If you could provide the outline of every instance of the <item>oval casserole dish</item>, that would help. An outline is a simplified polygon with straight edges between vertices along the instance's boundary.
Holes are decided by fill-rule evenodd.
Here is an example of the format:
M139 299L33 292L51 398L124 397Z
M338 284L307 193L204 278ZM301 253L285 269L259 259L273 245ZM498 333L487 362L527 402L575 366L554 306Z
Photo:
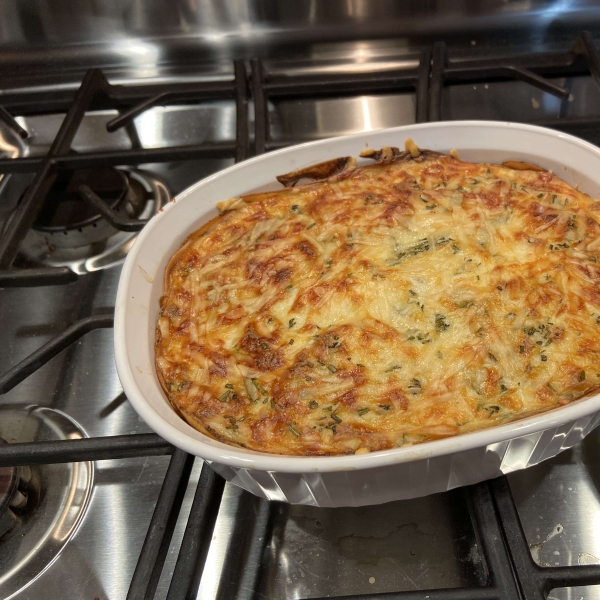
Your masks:
M594 180L600 163L600 150L591 144L565 134L533 126L507 123L465 121L408 126L309 143L258 157L215 174L186 190L143 230L127 258L119 284L115 320L115 349L118 372L125 391L140 416L162 437L186 451L210 461L214 469L230 481L263 498L321 506L366 505L425 495L477 482L539 463L580 441L600 420L600 395L591 396L551 411L490 429L406 447L365 454L327 457L280 456L232 447L207 437L183 421L170 406L161 388L154 366L154 340L164 273L167 263L186 237L216 215L216 202L258 191L282 189L275 176L313 164L347 155L357 157L365 147L401 146L409 136L421 147L445 153L456 147L463 161L497 163L513 160L536 163L593 197L600 198L600 185Z

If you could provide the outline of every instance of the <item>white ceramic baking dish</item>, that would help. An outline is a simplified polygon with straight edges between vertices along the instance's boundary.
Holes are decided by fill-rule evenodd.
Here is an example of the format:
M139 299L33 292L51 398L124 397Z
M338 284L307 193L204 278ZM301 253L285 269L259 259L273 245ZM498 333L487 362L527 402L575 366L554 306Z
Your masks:
M164 271L169 259L187 236L216 214L215 205L218 201L256 191L281 188L274 177L308 165L342 156L357 156L364 147L403 146L405 138L411 137L422 148L446 152L455 147L464 160L476 162L500 162L511 159L538 163L593 197L600 198L600 149L575 137L540 127L505 122L457 121L406 126L308 143L259 156L208 177L183 192L145 227L128 255L120 280L115 313L115 348L117 368L126 395L145 422L161 436L181 449L205 459L227 480L263 498L301 504L333 507L367 505L426 495L477 482L537 464L576 444L600 422L600 394L543 414L495 428L407 447L361 455L326 457L288 457L235 448L206 437L177 416L161 390L154 368L154 338Z

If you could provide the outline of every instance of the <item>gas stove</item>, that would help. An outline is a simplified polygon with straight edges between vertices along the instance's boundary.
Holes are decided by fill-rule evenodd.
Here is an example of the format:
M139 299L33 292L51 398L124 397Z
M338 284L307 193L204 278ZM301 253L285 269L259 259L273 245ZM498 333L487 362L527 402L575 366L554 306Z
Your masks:
M77 62L42 77L32 49L29 65L0 79L0 469L0 597L24 600L78 598L86 600L157 599L419 598L600 599L600 432L592 432L581 444L540 465L494 481L423 498L371 507L327 509L265 502L225 482L199 459L184 454L153 433L132 409L122 391L113 362L112 315L122 260L149 218L189 184L249 156L308 140L429 120L473 118L522 121L553 127L600 144L600 53L591 33L573 31L508 45L486 43L481 35L448 45L434 34L406 44L386 30L386 39L319 44L315 39L302 51L264 53L257 44L224 52L211 62L174 56L169 68L161 68L156 45L132 37L121 49L139 68L81 69ZM316 30L323 26L323 15L315 8ZM374 16L357 14L368 26Z

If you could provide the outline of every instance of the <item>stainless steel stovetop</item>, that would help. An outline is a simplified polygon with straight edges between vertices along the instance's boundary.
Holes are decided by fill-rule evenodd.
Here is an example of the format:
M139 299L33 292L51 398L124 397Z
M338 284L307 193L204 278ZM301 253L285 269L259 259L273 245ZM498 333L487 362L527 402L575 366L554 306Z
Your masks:
M373 507L332 509L279 505L267 515L258 501L227 483L197 597L264 599L312 598L478 585L486 576L465 500L460 491ZM13 510L18 522L5 538L0 520L0 598L42 599L125 600L170 459L167 455L137 458L41 466L22 470L20 486L34 501L30 514ZM96 329L81 338L0 398L0 436L9 442L104 436L150 432L125 399L114 366L112 329ZM55 244L45 232L22 246L18 264L66 264L83 274L74 284L0 290L0 375L79 319L110 310L114 303L122 259L133 237L114 239L111 253L102 255L92 240L81 255L63 240ZM541 565L600 565L600 433L597 429L582 444L536 467L508 476L533 557ZM442 95L442 116L447 119L482 118L539 122L556 117L600 119L600 91L590 76L577 76L554 81L570 91L566 101L514 80L451 86ZM415 121L415 94L393 94L282 100L268 105L271 138L274 142L318 138L411 123ZM139 144L145 148L236 140L234 100L151 108L133 121ZM308 51L266 59L271 73L360 72L400 68L412 60L410 52L397 41L378 40L323 46L313 43ZM231 164L233 159L212 158L140 165L150 212L197 180ZM47 152L64 114L30 114L16 119L29 135L24 141L0 121L0 151L3 157L40 156ZM111 109L87 113L73 143L74 151L128 149L133 144L130 132L106 133L105 124L119 114ZM200 69L144 68L115 74L111 81L154 80L215 80L231 76L231 68L222 59ZM154 598L166 598L201 467L196 459ZM0 178L0 232L6 224L32 176L18 173ZM553 589L549 599L600 599L600 587ZM133 40L126 51L152 61L152 44ZM541 51L555 47L546 39L535 44L519 43L519 51ZM9 87L39 89L39 83L14 76ZM457 47L456 57L482 51L482 43ZM258 577L243 576L246 561L259 561ZM252 524L255 537L239 548L242 530ZM599 132L588 126L580 134L600 144ZM570 47L572 38L555 43L560 50ZM64 74L63 89L75 86ZM0 106L6 90L0 78ZM0 469L0 508L4 480ZM485 52L510 53L488 47Z

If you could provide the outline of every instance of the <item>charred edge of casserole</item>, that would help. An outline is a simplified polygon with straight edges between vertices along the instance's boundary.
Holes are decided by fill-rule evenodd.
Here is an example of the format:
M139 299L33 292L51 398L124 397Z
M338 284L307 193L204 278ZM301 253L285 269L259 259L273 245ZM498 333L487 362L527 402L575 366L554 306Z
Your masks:
M214 429L211 426L204 423L193 415L188 413L183 413L179 412L180 416L191 426L196 430L210 438L230 446L234 446L246 449L253 450L250 447L238 441L226 438L220 434Z
M155 357L155 368L156 372L160 385L168 400L170 404L175 411L178 416L185 419L185 416L179 407L172 401L168 392L168 387L162 371L159 367L157 359ZM160 332L158 326L156 329L155 350L155 354L159 346L160 340Z
M536 164L522 161L511 161L502 162L500 166L514 170L521 171L528 170L540 172L546 172L546 169Z
M341 172L354 164L354 158L346 156L334 159L299 169L276 177L277 180L286 188L292 187L301 179L321 180L326 179Z

